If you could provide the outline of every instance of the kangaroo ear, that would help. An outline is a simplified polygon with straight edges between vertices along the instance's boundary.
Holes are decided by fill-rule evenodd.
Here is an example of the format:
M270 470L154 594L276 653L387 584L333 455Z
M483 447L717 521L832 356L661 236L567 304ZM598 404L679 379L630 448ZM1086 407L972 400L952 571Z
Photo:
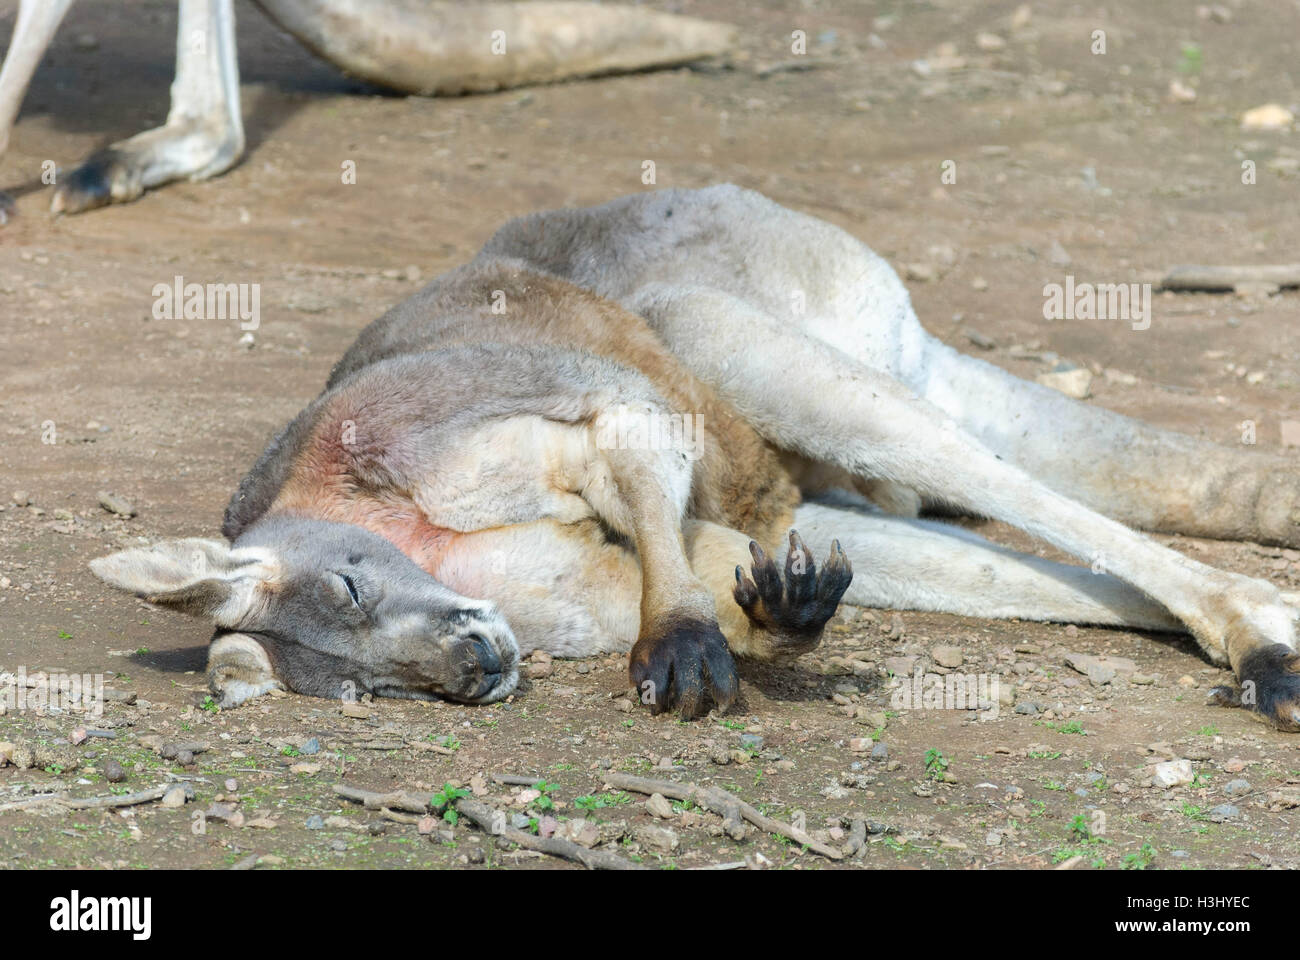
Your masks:
M195 616L211 618L220 626L235 626L253 607L258 597L258 588L275 578L278 566L266 551L249 548L233 549L218 541L196 538L162 541L150 547L126 550L90 561L91 570L106 583L156 604Z

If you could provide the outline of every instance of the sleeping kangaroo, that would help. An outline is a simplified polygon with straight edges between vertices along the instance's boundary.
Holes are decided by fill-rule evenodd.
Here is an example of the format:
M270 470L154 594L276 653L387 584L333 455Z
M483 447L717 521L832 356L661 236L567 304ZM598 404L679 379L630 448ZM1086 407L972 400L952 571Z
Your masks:
M1240 700L1283 729L1300 729L1300 658L1295 654L1297 609L1270 583L1215 570L1153 542L1130 527L1300 546L1300 469L1281 457L1214 446L1076 402L951 349L923 332L897 275L862 243L835 227L733 186L643 193L591 208L540 213L507 223L472 262L445 275L367 327L335 367L323 392L273 440L231 499L222 531L232 544L192 538L114 554L91 563L100 578L158 604L215 620L208 678L227 707L277 687L320 696L359 694L490 702L515 690L520 656L538 649L563 658L630 650L630 677L654 712L676 708L687 718L729 706L738 693L732 655L770 661L811 650L841 599L863 606L1191 632L1212 662L1231 665L1241 685ZM1090 563L1076 567L1014 552L953 526L916 518L925 504L1008 522Z

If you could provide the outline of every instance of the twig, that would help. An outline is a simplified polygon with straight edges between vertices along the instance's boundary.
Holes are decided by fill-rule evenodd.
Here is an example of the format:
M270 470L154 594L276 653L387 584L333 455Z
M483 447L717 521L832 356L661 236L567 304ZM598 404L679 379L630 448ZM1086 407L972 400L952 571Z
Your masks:
M606 784L647 794L660 793L670 798L699 803L705 809L719 814L723 819L723 827L728 836L737 841L744 840L745 834L743 803L726 791L715 787L656 780L621 774L610 774L605 777ZM761 817L751 806L750 811ZM637 785L623 786L624 782Z
M750 805L718 787L651 779L620 773L607 773L604 779L609 786L648 795L656 793L675 799L692 801L723 816L728 835L735 837L732 827L742 817L763 831L786 837L830 859L840 860L844 855L842 851L816 840L797 828L764 815Z
M546 778L539 776L530 776L503 774L491 774L491 780L496 783L506 785L531 787Z
M588 849L562 838L543 838L506 826L503 815L490 806L463 796L456 801L455 810L492 835L501 836L523 848L578 862L592 869L643 869L641 866L613 853ZM385 793L367 790L336 783L333 791L344 799L363 804L364 808L380 810L383 817L409 823L391 808L415 813L428 814L428 800L401 790Z
M1171 267L1161 282L1161 288L1169 290L1231 291L1239 284L1250 283L1274 284L1279 287L1291 287L1300 285L1300 264L1283 265L1219 266L1183 265Z
M456 801L455 809L488 833L502 837L526 849L578 862L591 869L622 870L642 870L643 866L609 851L589 849L566 839L557 837L544 838L504 825L502 821L503 815L487 804L468 798L461 798Z
M427 798L401 791L382 793L349 786L345 784L335 784L333 788L335 793L345 799L361 804L368 809L382 810L388 808L414 813L426 814L429 810L429 802Z
M194 795L193 787L187 783L180 784L172 782L162 784L146 790L120 795L110 795L81 799L60 799L59 803L73 810L114 808L135 805L161 799L170 791L179 788L184 791L187 799L192 799Z
M411 814L398 812L388 808L380 808L380 814L384 819L403 824L417 824L424 818Z
M106 795L88 798L71 798L58 794L43 795L0 804L0 813L24 808L41 803L51 803L71 810L106 809L136 805L162 799L167 792L179 786L184 789L188 800L193 797L193 788L187 784L169 782L141 791L119 795Z
M748 868L748 864L744 861L736 861L724 863L713 864L696 867L690 867L685 869L699 871L725 871Z
M62 795L58 794L47 794L43 795L39 795L0 804L0 813L21 809L47 802L55 801L60 799Z

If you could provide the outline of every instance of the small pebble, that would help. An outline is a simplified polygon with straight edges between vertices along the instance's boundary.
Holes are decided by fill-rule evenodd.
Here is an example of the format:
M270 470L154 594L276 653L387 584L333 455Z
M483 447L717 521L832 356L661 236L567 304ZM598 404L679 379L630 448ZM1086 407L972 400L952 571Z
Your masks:
M964 662L964 655L960 649L954 646L940 645L934 647L932 651L933 660L942 667L953 669L960 667Z
M127 499L108 491L98 491L98 503L105 510L118 516L127 518L135 516L137 512L134 506Z
M659 819L674 819L675 815L670 802L662 794L654 793L645 801L645 808L651 815Z
M161 806L168 808L175 808L184 807L186 800L186 792L184 786L178 785L168 790L161 800Z

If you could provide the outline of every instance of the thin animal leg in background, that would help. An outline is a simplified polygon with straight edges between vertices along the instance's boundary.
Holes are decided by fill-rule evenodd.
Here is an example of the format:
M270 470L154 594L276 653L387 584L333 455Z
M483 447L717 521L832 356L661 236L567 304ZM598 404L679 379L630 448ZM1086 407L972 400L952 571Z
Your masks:
M21 0L13 32L0 74L0 157L7 151L12 129L34 72L73 0ZM0 225L7 221L9 205L7 197L0 196Z
M71 213L138 198L145 190L183 177L199 181L226 171L237 162L244 152L233 0L181 0L177 37L177 71L171 90L171 106L166 124L110 146L91 156L59 184L50 206L54 213Z

